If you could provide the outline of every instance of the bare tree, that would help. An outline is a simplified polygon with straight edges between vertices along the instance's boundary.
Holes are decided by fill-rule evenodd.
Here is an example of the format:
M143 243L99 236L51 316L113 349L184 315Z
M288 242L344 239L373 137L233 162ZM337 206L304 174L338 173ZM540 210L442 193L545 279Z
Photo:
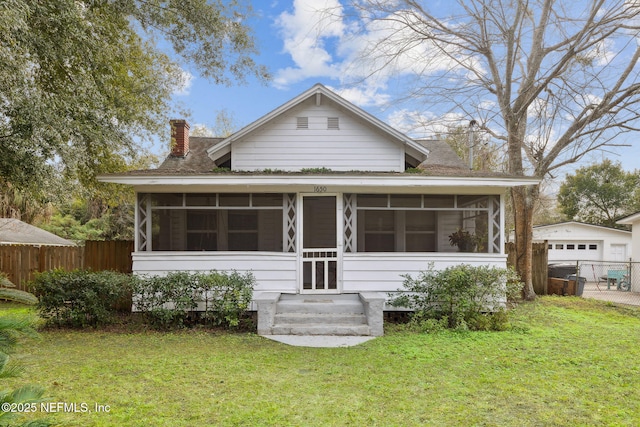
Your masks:
M516 176L554 177L558 169L577 161L590 152L616 146L621 133L638 130L640 84L638 60L640 56L640 0L461 0L441 7L437 13L427 9L428 2L415 0L352 0L350 8L358 12L357 22L369 41L359 57L359 69L370 70L363 78L398 75L410 83L407 98L418 99L445 112L458 111L477 120L484 131L488 132L506 148L509 174ZM531 278L532 218L540 193L537 185L512 189L517 255L517 268L525 282L525 299L535 299Z

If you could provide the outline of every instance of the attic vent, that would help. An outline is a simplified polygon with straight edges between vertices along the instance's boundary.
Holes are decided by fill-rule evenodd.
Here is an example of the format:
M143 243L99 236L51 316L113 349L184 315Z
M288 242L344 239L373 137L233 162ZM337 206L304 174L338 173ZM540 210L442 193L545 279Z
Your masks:
M308 117L297 117L297 129L308 129Z
M328 117L327 120L327 129L332 130L339 130L339 117Z

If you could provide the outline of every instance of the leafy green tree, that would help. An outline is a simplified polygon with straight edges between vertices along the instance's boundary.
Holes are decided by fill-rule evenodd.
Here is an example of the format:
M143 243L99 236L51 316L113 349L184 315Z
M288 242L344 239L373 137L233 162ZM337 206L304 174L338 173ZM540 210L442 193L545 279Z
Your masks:
M50 221L41 225L39 227L56 235L69 240L80 242L87 240L104 240L103 233L101 229L103 224L97 219L92 219L84 223L70 215L64 215L57 213L51 217Z
M603 226L616 227L615 221L622 216L632 213L640 209L640 192L638 188L640 181L640 171L627 172L623 170L620 163L606 160L601 163L576 169L575 174L568 175L560 188L558 195L558 202L563 213L570 219Z
M262 80L268 78L268 73L251 58L256 51L250 29L243 23L250 10L236 2L207 2L203 0L3 0L0 4L0 150L0 190L9 183L34 194L43 193L41 185L57 173L51 161L61 161L63 174L87 187L92 185L96 174L120 171L139 150L142 142L165 130L172 94L184 84L186 72L183 68L189 63L200 75L218 83L228 84L252 76Z

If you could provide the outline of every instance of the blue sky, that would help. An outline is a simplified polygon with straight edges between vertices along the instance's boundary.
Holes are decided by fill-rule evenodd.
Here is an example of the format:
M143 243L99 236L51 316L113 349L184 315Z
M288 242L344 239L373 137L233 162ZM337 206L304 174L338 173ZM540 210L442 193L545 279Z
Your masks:
M245 85L219 86L197 76L192 70L189 83L180 93L175 95L175 101L190 110L189 122L192 128L199 125L214 127L217 112L225 110L239 127L245 126L289 100L318 82L326 85L360 107L400 130L418 136L410 129L412 120L417 116L430 118L447 116L452 124L467 125L469 119L461 111L437 112L412 110L393 101L406 89L407 73L385 74L363 80L355 85L349 83L360 79L366 71L352 66L355 53L360 45L367 42L360 37L352 37L351 23L343 19L321 19L316 10L328 7L340 12L342 8L341 0L274 0L252 3L255 15L248 23L253 29L260 54L257 61L268 66L275 78L266 85L251 79ZM621 161L625 169L640 169L640 145L636 142L639 136L631 133L617 142L633 145L626 148L613 148L607 153L597 152L589 155L581 164L599 162L604 158ZM578 166L569 166L561 170L561 175L569 173ZM435 130L431 128L419 134L432 136ZM438 8L438 1L428 3L431 8ZM436 66L443 67L449 66L444 61ZM403 64L409 70L414 64ZM441 10L449 6L439 6Z

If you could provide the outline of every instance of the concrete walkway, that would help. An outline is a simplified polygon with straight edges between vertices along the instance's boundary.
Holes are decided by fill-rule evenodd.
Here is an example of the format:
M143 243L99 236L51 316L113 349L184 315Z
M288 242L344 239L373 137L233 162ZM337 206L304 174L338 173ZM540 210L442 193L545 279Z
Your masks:
M599 284L595 282L586 282L582 298L589 298L616 303L636 306L640 306L640 293L617 290L612 285L611 289L607 289L607 285L606 282L600 282Z
M340 336L318 335L260 335L269 339L293 346L307 347L326 348L348 347L355 346L375 338L372 336Z

